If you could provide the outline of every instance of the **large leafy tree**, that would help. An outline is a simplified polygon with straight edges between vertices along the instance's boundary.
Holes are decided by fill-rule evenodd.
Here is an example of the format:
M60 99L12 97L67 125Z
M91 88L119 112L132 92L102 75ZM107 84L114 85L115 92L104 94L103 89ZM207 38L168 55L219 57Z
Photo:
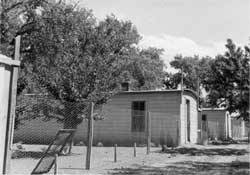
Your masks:
M204 81L205 88L208 92L208 103L214 106L222 106L226 108L230 112L238 112L239 116L245 119L245 120L249 120L249 113L248 109L249 105L249 57L250 51L248 47L242 48L236 46L231 39L227 40L226 48L227 50L224 55L218 55L215 59L211 65L211 71L207 72L207 76Z
M104 20L97 22L91 11L71 4L67 4L61 1L57 2L52 1L44 3L38 8L32 10L28 9L25 13L22 14L23 26L15 34L22 34L22 62L26 75L30 76L26 84L19 84L21 88L20 93L27 88L34 92L42 91L50 94L62 104L58 107L64 109L56 112L62 114L57 120L63 120L66 128L75 128L79 122L79 108L85 108L86 101L92 101L98 104L103 104L115 93L119 90L120 84L127 76L133 83L131 84L134 89L150 89L160 87L163 69L163 64L160 58L161 50L152 48L141 50L136 47L137 43L141 38L133 24L129 21L120 21L113 15L107 16ZM48 105L43 111L47 117L53 117L57 118L58 115L51 115L47 112L50 107ZM40 106L34 105L35 110ZM83 104L82 107L74 104ZM31 89L31 85L36 88Z

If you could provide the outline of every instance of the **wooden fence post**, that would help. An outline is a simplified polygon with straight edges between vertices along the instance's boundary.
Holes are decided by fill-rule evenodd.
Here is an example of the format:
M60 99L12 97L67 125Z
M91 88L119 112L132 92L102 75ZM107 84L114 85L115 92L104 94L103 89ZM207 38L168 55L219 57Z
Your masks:
M9 97L8 112L7 124L6 129L5 148L3 167L3 172L0 172L1 173L6 174L10 174L10 170L11 152L13 139L14 131L15 116L16 104L17 83L18 75L18 67L13 67L11 72L10 85ZM14 60L20 60L20 47L21 37L19 34L15 39L15 45Z
M216 135L217 141L219 138L219 134L220 136L219 129L219 124L217 120L216 122L216 129L217 127L216 131Z
M117 162L117 144L115 144L114 147L114 162Z
M250 143L250 130L248 133L248 143Z
M151 114L149 111L147 114L147 154L151 153L150 152L151 137Z
M134 144L134 157L136 157L136 141Z
M177 121L177 140L176 142L178 147L179 143L179 121L177 119L176 123Z
M58 154L55 154L55 158L54 171L54 175L57 175L58 173Z
M94 105L92 101L90 104L90 108L88 120L88 143L87 148L86 163L86 169L88 170L90 169L91 155L92 146L93 140L93 117Z

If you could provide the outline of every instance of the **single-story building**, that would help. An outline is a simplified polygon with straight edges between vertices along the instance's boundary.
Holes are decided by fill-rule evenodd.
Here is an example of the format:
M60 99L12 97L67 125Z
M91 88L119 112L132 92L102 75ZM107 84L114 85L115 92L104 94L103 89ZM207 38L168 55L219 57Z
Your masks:
M215 139L224 140L230 138L232 134L231 131L231 118L228 111L226 109L222 108L203 108L199 113L199 124L198 128L202 131L203 131L204 133L204 128L208 128L205 131L207 131L207 137L210 139Z
M134 142L141 143L146 143L147 117L149 113L151 120L151 139L154 144L166 144L175 146L187 143L197 143L198 121L197 96L195 92L186 88L184 91L178 90L162 90L128 91L124 91L114 95L102 109L104 111L105 117L103 120L95 121L94 126L94 144L100 142L106 145L111 145L115 144L127 146L132 146ZM44 143L50 141L58 130L62 129L63 125L52 120L44 122L40 119L34 119L26 122L17 129L15 133L15 141L19 141L21 140L25 143ZM85 121L78 126L74 141L78 142L82 141L86 143L87 139L87 122Z

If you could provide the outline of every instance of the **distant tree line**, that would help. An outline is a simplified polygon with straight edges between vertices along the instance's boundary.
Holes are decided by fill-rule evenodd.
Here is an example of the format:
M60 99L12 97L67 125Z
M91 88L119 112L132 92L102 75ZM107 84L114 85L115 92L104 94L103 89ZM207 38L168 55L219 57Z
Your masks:
M215 58L209 57L205 57L199 58L198 56L188 57L184 57L180 55L176 56L173 61L170 62L170 65L180 71L176 73L166 73L164 83L167 89L175 89L181 82L181 78L183 75L183 83L185 88L189 88L199 93L200 99L200 107L223 107L227 109L230 113L234 112L239 114L239 117L249 121L249 63L250 51L249 47L245 46L244 48L239 47L230 39L228 39L226 45L225 44L226 49L225 53L217 55ZM202 92L206 92L206 96L204 99L204 93L202 96ZM181 69L183 73L181 76ZM199 91L196 90L199 88Z

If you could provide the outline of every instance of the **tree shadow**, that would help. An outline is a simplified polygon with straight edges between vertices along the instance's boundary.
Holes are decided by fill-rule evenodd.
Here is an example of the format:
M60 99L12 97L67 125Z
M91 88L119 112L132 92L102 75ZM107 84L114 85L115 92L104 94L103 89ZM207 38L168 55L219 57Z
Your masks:
M177 175L194 174L208 174L231 175L238 174L245 175L249 175L250 171L249 170L249 162L243 162L227 163L219 162L215 163L207 162L199 162L185 161L183 162L179 162L171 164L166 164L166 166L164 167L143 166L139 165L133 165L133 168L128 168L114 169L109 172L109 174L114 175L174 175L179 174Z
M12 152L11 158L14 159L30 158L36 159L40 159L44 154L44 152L32 151L16 151Z
M208 149L206 148L202 149L194 148L182 147L180 148L166 149L165 150L160 152L172 154L185 154L191 156L198 156L207 155L205 156L216 155L228 156L235 155L244 155L248 153L249 152L245 149L241 149L225 148L214 148Z

